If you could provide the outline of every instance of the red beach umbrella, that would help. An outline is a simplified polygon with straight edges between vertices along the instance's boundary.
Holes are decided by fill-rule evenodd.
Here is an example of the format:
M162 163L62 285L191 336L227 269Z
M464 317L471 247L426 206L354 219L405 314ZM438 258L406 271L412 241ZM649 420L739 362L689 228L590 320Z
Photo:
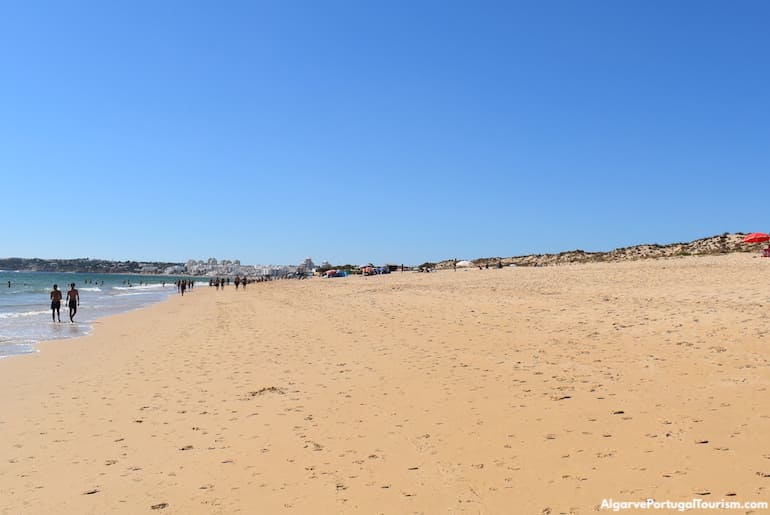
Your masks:
M743 239L743 243L758 243L770 241L770 235L764 233L760 233L757 232L746 235Z

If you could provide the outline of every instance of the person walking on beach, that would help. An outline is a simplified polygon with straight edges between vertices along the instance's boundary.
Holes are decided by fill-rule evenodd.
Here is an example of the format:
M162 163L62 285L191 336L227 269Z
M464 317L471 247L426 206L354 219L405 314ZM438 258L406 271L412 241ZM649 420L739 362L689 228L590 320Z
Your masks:
M60 317L60 309L62 297L62 292L58 289L58 285L54 283L53 289L50 293L52 314L52 321L56 323L56 319L58 316L58 321L61 322Z
M77 310L79 303L79 292L75 287L75 283L71 283L70 287L71 287L67 294L68 303L69 311L69 316L72 324L74 322L74 317L77 312Z

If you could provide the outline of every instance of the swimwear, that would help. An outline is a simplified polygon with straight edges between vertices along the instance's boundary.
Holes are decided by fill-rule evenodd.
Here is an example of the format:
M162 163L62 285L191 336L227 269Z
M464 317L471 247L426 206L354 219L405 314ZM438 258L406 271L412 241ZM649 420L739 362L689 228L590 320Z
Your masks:
M60 301L59 301L56 300L51 302L51 309L60 309Z
M70 300L68 305L70 309L71 308L76 308L77 306L77 302L74 300Z

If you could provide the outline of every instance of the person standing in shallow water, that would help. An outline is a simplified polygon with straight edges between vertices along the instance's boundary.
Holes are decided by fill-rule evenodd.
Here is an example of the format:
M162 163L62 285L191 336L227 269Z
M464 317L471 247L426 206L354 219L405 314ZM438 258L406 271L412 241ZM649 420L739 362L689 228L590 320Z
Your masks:
M54 283L53 289L50 293L52 314L52 321L55 322L57 317L59 322L61 322L60 317L60 309L62 297L62 292L58 289L58 285Z
M75 287L75 283L71 283L70 289L67 293L68 304L69 310L69 315L71 323L74 323L74 317L77 312L77 309L79 305L79 292Z

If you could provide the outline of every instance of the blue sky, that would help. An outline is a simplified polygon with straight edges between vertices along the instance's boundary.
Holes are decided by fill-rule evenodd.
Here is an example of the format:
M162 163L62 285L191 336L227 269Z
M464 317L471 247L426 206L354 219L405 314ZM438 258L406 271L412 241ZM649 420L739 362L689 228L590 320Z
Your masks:
M295 263L309 255L317 261L419 263L426 260L516 255L576 249L605 250L634 244L684 241L725 232L767 230L770 153L770 3L763 1L602 1L488 2L428 1L350 2L255 1L7 2L0 4L0 210L4 225L0 256L169 260L224 258L250 263Z

